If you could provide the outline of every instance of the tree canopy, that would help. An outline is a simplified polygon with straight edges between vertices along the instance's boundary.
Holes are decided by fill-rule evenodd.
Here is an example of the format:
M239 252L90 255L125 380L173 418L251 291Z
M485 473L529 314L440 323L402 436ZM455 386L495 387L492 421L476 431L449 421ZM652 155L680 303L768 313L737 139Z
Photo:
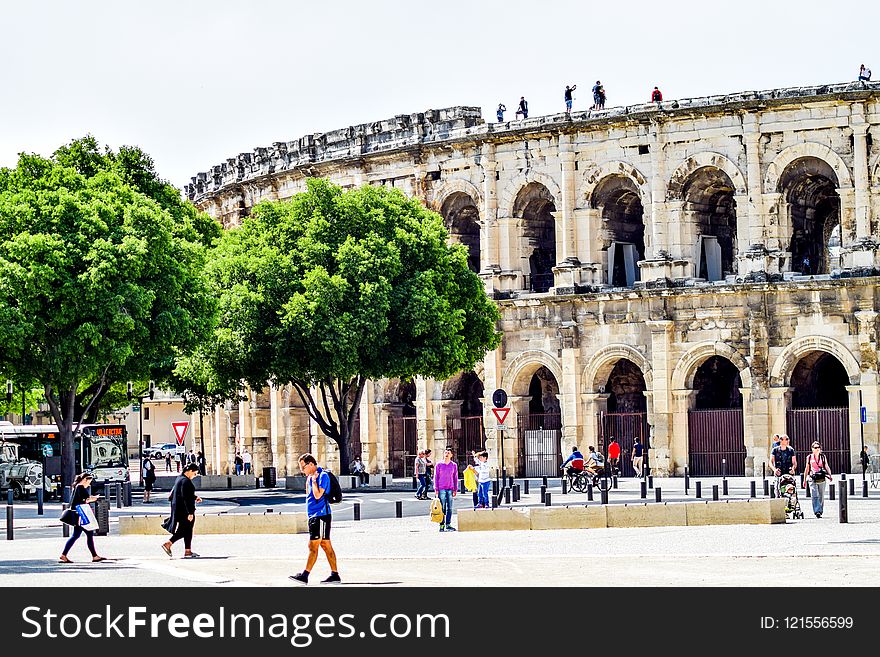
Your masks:
M309 179L306 191L286 201L264 202L256 206L240 227L226 232L208 269L220 296L220 315L211 354L212 366L227 382L242 379L260 390L270 381L278 385L292 384L322 431L339 444L343 469L348 463L347 445L365 383L368 379L425 377L446 378L471 367L501 340L495 328L500 313L486 296L480 278L468 269L466 248L447 244L447 232L440 217L397 190L368 186L346 191L324 180Z
M157 177L151 159L138 148L99 149L96 141L89 136L61 148L50 158L22 153L15 169L0 169L0 372L17 379L39 381L62 436L62 467L66 483L73 476L72 431L85 417L96 415L98 407L116 382L162 378L174 368L176 357L192 350L210 334L217 306L204 275L206 247L221 232L215 222L181 199L178 191Z

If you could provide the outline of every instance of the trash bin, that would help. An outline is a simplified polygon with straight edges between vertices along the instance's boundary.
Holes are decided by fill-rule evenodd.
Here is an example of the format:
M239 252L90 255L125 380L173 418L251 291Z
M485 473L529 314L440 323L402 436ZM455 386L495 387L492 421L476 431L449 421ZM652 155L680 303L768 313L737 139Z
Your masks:
M262 483L264 488L272 488L276 486L276 467L265 467L262 469L263 475L263 481Z
M94 506L95 516L98 523L98 528L95 533L100 536L105 536L109 534L110 506L109 498L102 497L94 502Z

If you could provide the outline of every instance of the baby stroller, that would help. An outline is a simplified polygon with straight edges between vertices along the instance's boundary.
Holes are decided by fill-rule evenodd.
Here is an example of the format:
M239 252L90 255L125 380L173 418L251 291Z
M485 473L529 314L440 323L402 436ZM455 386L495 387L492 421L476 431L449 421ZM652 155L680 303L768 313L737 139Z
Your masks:
M795 519L803 519L804 516L799 503L797 488L797 482L794 476L790 474L783 474L777 480L777 493L779 497L786 499L786 509L785 507L786 516Z

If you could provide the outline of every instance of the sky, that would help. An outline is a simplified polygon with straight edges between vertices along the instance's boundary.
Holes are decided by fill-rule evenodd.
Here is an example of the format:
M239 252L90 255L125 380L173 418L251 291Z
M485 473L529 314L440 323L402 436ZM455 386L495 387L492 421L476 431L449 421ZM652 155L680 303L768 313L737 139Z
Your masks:
M563 112L563 89L576 83L574 110L590 106L592 84L602 79L609 107L645 102L656 84L668 99L855 80L861 62L880 72L880 42L876 36L880 6L867 0L834 2L745 0L735 2L514 0L326 0L319 2L268 0L42 0L38 2L0 1L0 167L15 166L19 151L50 155L59 146L87 133L109 146L138 145L152 156L160 176L181 187L194 175L254 147L403 114L458 105L482 106L484 120L493 121L496 104L505 102L511 120L521 94L529 100L530 116Z

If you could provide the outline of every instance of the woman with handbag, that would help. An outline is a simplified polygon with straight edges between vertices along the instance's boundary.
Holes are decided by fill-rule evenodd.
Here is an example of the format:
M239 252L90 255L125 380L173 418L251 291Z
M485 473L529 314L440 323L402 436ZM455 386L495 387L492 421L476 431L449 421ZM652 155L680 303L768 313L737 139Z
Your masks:
M826 457L822 451L820 443L816 441L812 443L812 452L807 459L804 475L805 482L809 479L812 490L811 494L813 511L817 518L821 518L823 511L825 488L828 482L832 480L830 469Z
M73 483L70 505L61 518L71 517L70 512L77 515L72 535L67 542L59 559L60 563L74 563L66 556L70 550L82 534L86 533L87 546L92 555L92 561L97 563L106 559L98 555L95 548L92 530L83 529L80 525L77 507L84 504L89 504L97 500L98 496L90 495L90 485L93 479L93 475L84 472L76 476Z

